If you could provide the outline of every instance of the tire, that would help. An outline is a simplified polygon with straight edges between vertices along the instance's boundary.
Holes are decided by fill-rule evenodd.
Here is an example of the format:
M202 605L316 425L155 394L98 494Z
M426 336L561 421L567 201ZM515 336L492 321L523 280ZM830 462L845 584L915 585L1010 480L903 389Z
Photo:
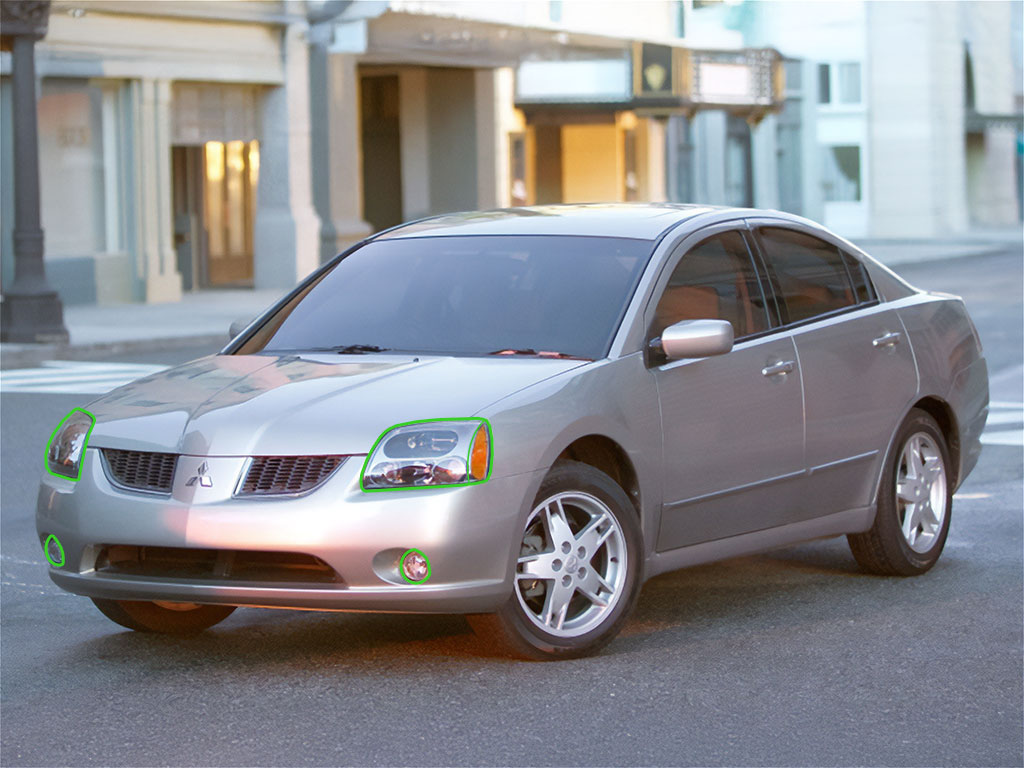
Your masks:
M642 542L638 516L624 490L605 474L588 465L571 461L557 462L543 482L522 532L512 596L496 613L466 617L476 633L494 642L503 654L533 660L550 660L576 658L596 653L620 631L636 601L640 585Z
M950 458L945 438L934 419L926 412L914 408L909 414L897 432L882 475L878 492L876 517L871 528L864 533L847 535L850 548L859 565L868 572L881 575L913 576L921 574L933 567L942 552L949 531L953 490L950 475Z
M235 606L201 605L186 603L161 603L146 601L122 601L92 598L93 603L109 619L122 626L135 631L179 635L196 634L224 620L235 610Z

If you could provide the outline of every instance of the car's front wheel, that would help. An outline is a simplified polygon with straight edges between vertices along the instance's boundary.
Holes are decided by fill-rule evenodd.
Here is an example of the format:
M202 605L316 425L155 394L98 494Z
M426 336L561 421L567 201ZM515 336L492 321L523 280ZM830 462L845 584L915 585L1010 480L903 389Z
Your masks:
M136 631L183 635L198 633L224 620L235 610L235 606L201 605L192 603L137 601L122 601L96 598L92 598L93 603L109 619L122 626Z
M933 418L926 412L914 408L898 430L879 486L876 517L871 529L863 533L847 536L852 552L861 568L876 574L911 576L926 572L936 563L943 549L949 529L953 493L949 454L944 436Z
M522 531L512 597L497 613L469 617L474 630L499 642L503 650L519 657L540 660L580 657L597 651L617 635L635 602L639 588L642 545L637 513L623 490L609 476L588 465L569 461L557 463L544 481Z

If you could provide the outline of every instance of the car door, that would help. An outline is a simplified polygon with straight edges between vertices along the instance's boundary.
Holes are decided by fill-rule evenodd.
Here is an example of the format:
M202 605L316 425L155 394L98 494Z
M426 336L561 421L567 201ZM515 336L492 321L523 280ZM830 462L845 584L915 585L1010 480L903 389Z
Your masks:
M784 524L799 495L799 480L804 470L802 394L798 361L792 337L772 330L764 293L745 234L733 224L704 229L683 241L667 263L645 314L648 331L648 365L657 387L662 418L664 497L657 549L663 551ZM667 361L655 346L663 328L681 320L702 318L725 319L733 323L736 342L731 353L706 358Z
M808 516L818 516L864 506L871 502L881 463L892 435L917 388L917 372L908 336L896 311L879 302L861 263L836 245L807 232L768 221L752 222L776 297L783 324L792 331L798 353L805 400L807 481Z

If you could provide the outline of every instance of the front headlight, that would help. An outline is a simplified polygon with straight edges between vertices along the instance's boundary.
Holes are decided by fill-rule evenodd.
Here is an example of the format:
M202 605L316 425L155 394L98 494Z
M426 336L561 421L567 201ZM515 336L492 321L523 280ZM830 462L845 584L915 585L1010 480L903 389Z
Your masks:
M360 485L364 491L397 489L415 487L446 487L484 482L489 475L491 464L491 443L490 424L484 419L469 418L465 419L429 420L397 425L380 436L364 462Z
M59 477L76 481L80 478L82 461L90 434L95 423L95 418L85 410L75 408L57 426L47 445L45 465L47 471Z

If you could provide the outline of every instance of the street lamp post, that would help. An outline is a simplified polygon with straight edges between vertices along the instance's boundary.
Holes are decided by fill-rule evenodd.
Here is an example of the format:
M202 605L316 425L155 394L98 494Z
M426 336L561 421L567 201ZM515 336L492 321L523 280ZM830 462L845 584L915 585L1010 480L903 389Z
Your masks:
M5 286L0 307L0 339L6 342L38 343L45 342L67 342L69 337L63 322L62 304L57 294L46 281L44 263L44 235L40 223L39 169L34 44L46 34L50 0L3 0L0 4L0 33L4 49L12 52L14 203L14 279L9 287Z

